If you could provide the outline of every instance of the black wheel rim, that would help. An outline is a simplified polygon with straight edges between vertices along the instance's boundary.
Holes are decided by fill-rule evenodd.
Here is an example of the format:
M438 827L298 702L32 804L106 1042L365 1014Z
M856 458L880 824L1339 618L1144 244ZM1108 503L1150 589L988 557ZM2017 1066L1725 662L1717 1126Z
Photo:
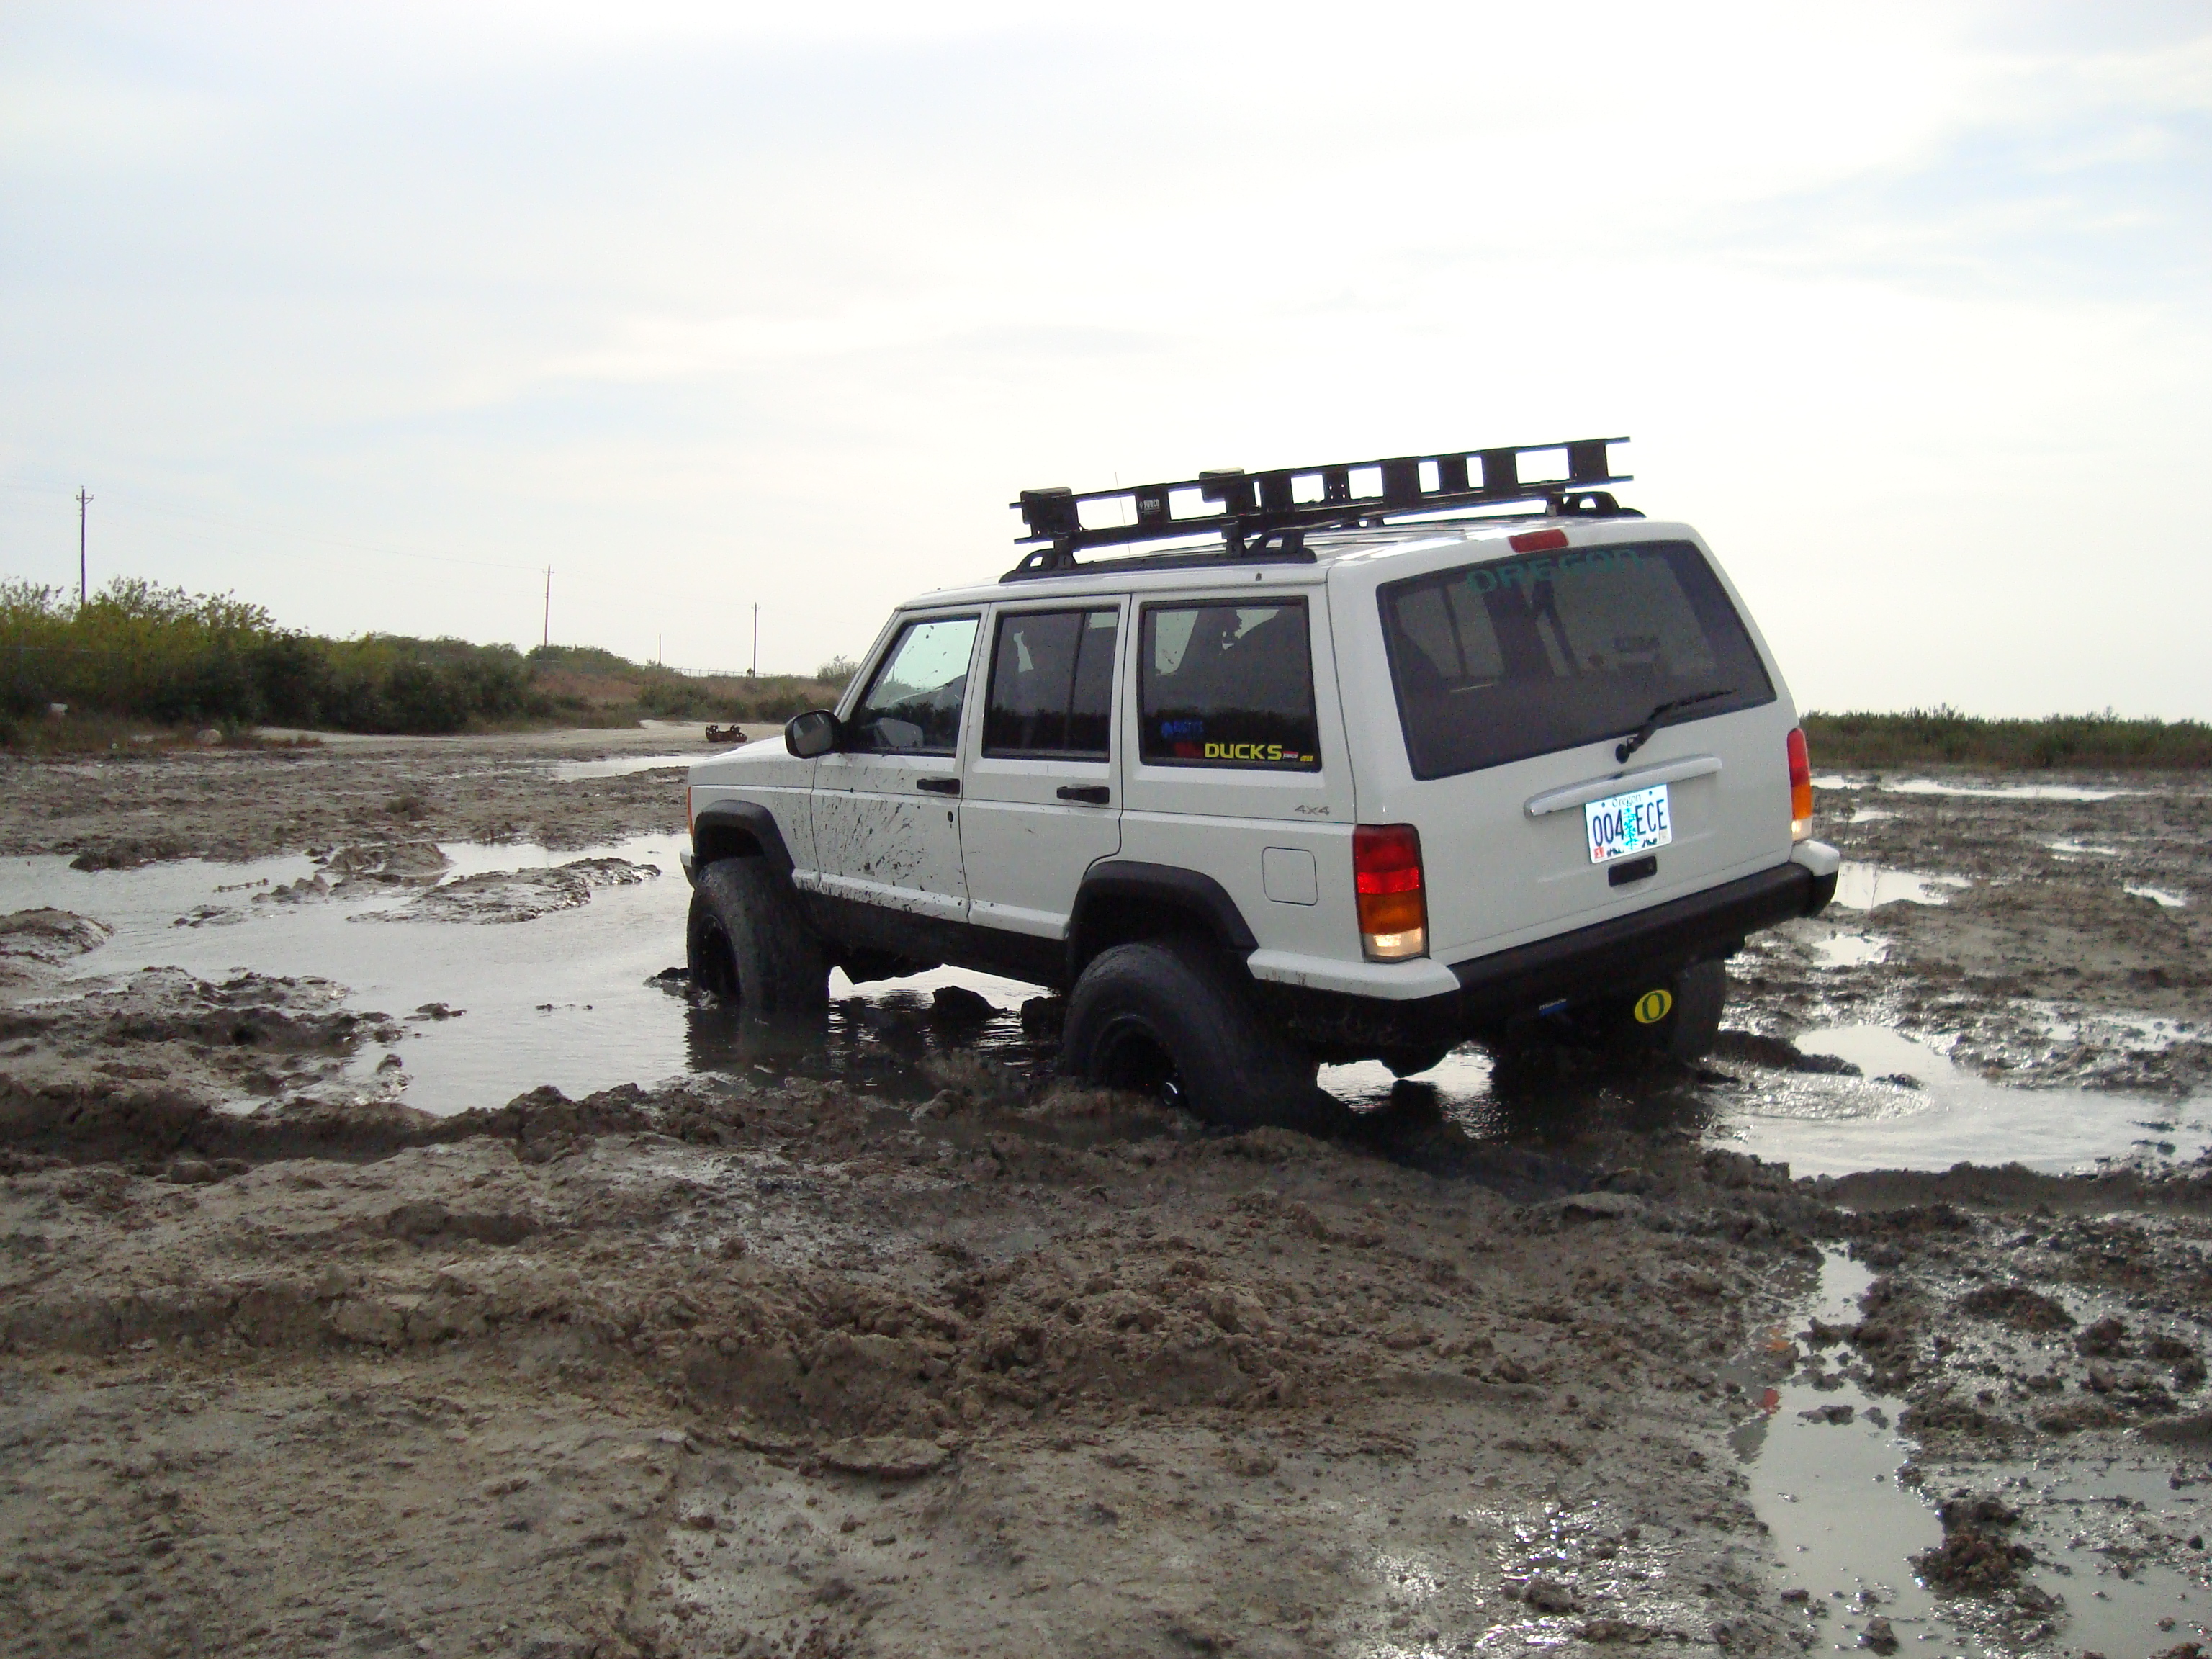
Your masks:
M739 988L733 946L726 929L717 921L708 921L701 930L698 981L702 988L722 1000L736 1003L739 999Z
M1185 1093L1173 1055L1158 1034L1146 1022L1131 1016L1110 1021L1094 1044L1089 1070L1091 1080L1103 1086L1150 1096L1174 1107L1182 1105Z

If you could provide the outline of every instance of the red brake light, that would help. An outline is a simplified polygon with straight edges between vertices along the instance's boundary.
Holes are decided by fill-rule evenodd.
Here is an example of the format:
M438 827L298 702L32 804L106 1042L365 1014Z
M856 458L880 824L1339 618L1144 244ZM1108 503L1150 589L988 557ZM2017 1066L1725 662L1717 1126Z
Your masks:
M1515 534L1509 538L1509 544L1514 551L1524 553L1561 550L1568 546L1568 537L1562 529L1550 528Z
M1352 848L1357 909L1364 953L1371 960L1396 960L1424 955L1426 950L1424 879L1419 831L1413 825L1355 826Z
M1814 810L1814 794L1808 748L1801 726L1789 732L1786 746L1790 790L1793 842L1809 839Z

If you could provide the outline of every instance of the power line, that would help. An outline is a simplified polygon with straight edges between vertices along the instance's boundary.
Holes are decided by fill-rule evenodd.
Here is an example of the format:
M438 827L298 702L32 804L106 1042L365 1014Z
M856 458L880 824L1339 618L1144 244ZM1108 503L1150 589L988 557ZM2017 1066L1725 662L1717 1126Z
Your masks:
M111 503L142 513L195 521L290 542L316 544L356 551L420 561L512 571L531 568L510 561L489 561L447 554L413 551L338 537L283 529L223 514L163 504L131 495L111 494ZM46 495L46 487L6 482L0 488L27 494Z
M92 498L85 487L81 486L77 498L80 509L80 610L87 606L88 597L87 545L87 525L88 505Z

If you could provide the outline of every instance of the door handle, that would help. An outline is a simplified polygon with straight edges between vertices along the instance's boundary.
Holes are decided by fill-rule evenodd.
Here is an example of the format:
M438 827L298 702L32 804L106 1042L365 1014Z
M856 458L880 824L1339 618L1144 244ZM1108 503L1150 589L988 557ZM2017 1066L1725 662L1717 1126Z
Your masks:
M1061 786L1056 791L1058 798L1064 800L1101 805L1110 805L1110 789L1107 785L1092 786Z
M947 795L958 795L960 792L960 781L956 777L924 777L916 780L916 787L922 791Z

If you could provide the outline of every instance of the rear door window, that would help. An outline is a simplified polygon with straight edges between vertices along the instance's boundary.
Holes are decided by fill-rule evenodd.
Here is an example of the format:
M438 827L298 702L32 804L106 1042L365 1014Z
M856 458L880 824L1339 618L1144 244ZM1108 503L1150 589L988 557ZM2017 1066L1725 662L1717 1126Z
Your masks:
M1004 614L999 618L982 739L982 753L988 757L1104 759L1109 757L1115 658L1120 615L1115 609Z
M956 747L978 620L976 617L932 618L908 623L882 661L862 700L847 720L846 749L854 751L951 755Z
M1662 725L1769 703L1775 694L1747 632L1711 568L1692 544L1668 542L1599 547L1489 561L1386 585L1379 590L1382 622L1410 764L1418 779L1448 776L1627 734L1662 704L1694 698Z
M1139 672L1140 756L1146 763L1316 771L1320 764L1307 611L1303 599L1260 605L1229 601L1147 606L1143 612Z

